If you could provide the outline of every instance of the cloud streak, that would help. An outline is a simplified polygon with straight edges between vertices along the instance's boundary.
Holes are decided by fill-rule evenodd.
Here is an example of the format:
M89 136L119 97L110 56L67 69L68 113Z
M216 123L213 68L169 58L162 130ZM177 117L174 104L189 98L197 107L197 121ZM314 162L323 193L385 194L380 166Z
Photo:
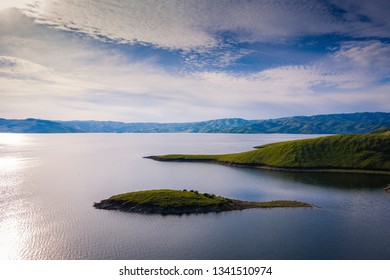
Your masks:
M337 34L350 37L375 36L383 38L389 38L390 23L384 10L389 10L386 1L374 0L375 5L369 5L363 1L349 1L285 0L278 1L264 0L220 0L216 1L200 0L181 1L177 0L132 0L80 0L76 1L50 0L31 0L24 10L25 14L35 19L36 23L47 25L55 28L85 35L100 41L132 45L141 45L173 51L180 51L186 63L185 68L190 71L220 69L237 64L240 60L254 53L250 46L257 43L288 44L306 36L320 36L330 34Z
M389 79L390 49L388 42L379 38L358 39L345 38L325 53L313 55L314 59L293 63L285 63L282 58L294 53L287 48L300 36L342 33L359 36L376 25L375 34L381 34L380 27L386 26L386 19L379 25L384 15L366 12L370 19L363 19L359 8L349 10L346 3L319 1L246 1L207 1L162 1L82 0L78 1L36 0L20 14L16 9L0 13L0 110L1 116L35 117L47 119L87 119L129 121L189 121L228 117L241 117L253 119L293 115L363 111L389 111L389 83L382 80ZM246 72L234 72L228 66L262 52L254 47L259 42L271 42L276 47L283 45L279 52L288 52L279 57L276 52L269 56L280 62L272 66L264 65ZM184 62L169 67L159 62L168 54L175 58L184 58ZM364 2L356 1L358 7L364 7ZM368 28L357 31L356 26ZM187 65L191 71L183 71Z
M50 79L51 71L45 67L41 65L37 64L21 59L13 57L0 56L0 76L7 77L12 79L31 80L39 79L40 80L45 80Z
M352 64L353 67L363 68L372 73L378 74L380 73L390 75L390 45L376 40L371 41L353 42L344 42L339 49L333 56L336 61L342 64L345 63Z
M364 1L333 1L333 5L325 1L301 0L287 0L277 1L261 0L253 1L225 0L214 1L202 0L190 1L168 0L164 1L150 0L136 0L132 1L120 0L84 0L72 1L50 0L39 0L32 3L25 13L36 18L38 22L51 25L61 29L85 33L95 38L103 40L112 40L125 43L145 43L164 48L190 50L213 48L221 44L227 36L232 40L239 42L281 42L303 36L329 34L334 32L354 36L359 36L374 32L375 36L388 37L389 23L388 17L384 10L390 5L385 1L376 1L368 3ZM352 5L354 9L347 9Z
M189 121L207 118L234 117L239 116L249 118L272 117L289 112L289 114L304 112L312 114L330 112L337 110L347 111L351 108L363 108L369 104L378 110L388 108L387 93L388 87L361 90L362 85L355 82L365 83L364 86L368 86L373 82L358 73L335 73L317 66L297 66L273 68L247 76L239 76L218 72L203 72L188 76L175 76L153 66L128 63L120 64L100 61L89 65L82 65L83 70L73 74L55 71L48 80L46 71L35 71L42 68L33 63L12 58L2 59L8 61L18 61L18 65L29 65L29 67L22 67L11 76L0 74L0 82L4 92L0 97L2 104L7 104L2 110L9 113L23 106L24 117L33 116L55 119L61 118L86 119L110 119L126 121ZM3 63L0 73L8 73L10 67ZM324 92L331 91L331 95L320 93L320 87ZM74 67L78 67L77 61L73 61ZM23 79L27 76L35 79ZM43 105L50 109L42 109Z

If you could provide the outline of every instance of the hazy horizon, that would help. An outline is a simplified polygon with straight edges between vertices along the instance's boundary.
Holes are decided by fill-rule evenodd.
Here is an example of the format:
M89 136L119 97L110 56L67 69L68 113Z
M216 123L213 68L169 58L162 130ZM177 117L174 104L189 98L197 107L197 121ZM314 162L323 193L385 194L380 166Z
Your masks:
M334 115L332 114L320 114L316 115L301 115L287 116L283 116L275 118L253 119L248 119L237 117L226 118L195 120L191 121L180 122L182 121L163 122L155 121L150 121L146 122L141 120L142 121L129 121L131 122L113 120L111 119L107 120L87 119L47 119L31 117L24 118L20 119L14 118L4 118L0 116L0 119L15 120L19 120L36 119L55 122L58 121L58 122L79 121L87 121L108 122L112 122L135 123L182 123L203 122L214 121L228 119L240 119L250 121L256 121L269 120L289 118L298 117L310 117L319 116ZM362 112L340 113L336 113L336 115L360 114L369 113L375 114L376 113L382 113L386 114L390 113L390 112L381 112L377 111L375 112Z

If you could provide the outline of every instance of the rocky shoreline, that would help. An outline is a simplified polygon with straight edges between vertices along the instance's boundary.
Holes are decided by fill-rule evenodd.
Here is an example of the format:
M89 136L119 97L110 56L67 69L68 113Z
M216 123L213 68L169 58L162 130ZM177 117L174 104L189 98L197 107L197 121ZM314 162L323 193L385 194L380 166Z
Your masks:
M95 202L93 206L98 209L112 210L116 210L124 212L140 213L145 214L153 214L172 215L176 215L198 213L220 212L224 211L241 210L246 209L236 204L220 205L197 207L186 206L180 207L172 207L166 208L158 206L151 204L141 204L131 203L119 201L114 201L107 199L97 203Z
M309 208L314 206L304 202L284 200L265 202L251 202L219 197L217 196L215 204L209 201L213 199L212 196L205 196L209 203L205 204L196 204L183 202L181 198L178 199L178 194L186 192L184 191L173 191L169 190L172 194L172 198L164 198L164 203L161 203L161 199L156 202L139 202L138 199L127 199L112 197L93 204L96 209L115 210L125 212L148 214L177 215L188 214L194 214L214 212L217 213L225 211L243 210L253 208L281 208L304 207ZM196 193L195 196L203 196L208 194L202 194ZM152 191L144 191L145 195Z

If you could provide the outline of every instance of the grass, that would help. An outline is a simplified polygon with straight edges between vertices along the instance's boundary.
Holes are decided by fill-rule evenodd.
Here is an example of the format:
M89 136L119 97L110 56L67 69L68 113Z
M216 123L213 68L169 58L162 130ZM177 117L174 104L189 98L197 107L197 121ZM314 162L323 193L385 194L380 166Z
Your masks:
M135 203L139 205L152 205L157 207L166 208L175 207L173 208L186 207L206 207L221 204L226 204L230 202L227 199L219 196L213 196L206 194L200 194L194 191L183 191L164 189L159 190L152 190L133 192L112 196L109 200L114 201L118 201Z
M199 193L195 191L161 189L159 190L150 190L126 193L113 196L98 203L94 203L94 207L99 209L114 210L118 210L128 212L170 214L180 214L201 213L240 210L251 208L264 208L287 207L313 207L309 204L304 202L283 200L266 202L253 202L230 199L206 193Z
M380 128L370 132L370 134L385 134L390 135L390 127L383 127L381 128Z
M347 170L359 172L369 171L367 172L390 173L390 133L346 135L336 135L316 138L275 143L255 147L256 150L240 153L216 155L180 155L180 154L160 156L154 156L148 157L156 160L165 161L191 161L218 162L216 163L261 167L291 169L312 169L335 170Z

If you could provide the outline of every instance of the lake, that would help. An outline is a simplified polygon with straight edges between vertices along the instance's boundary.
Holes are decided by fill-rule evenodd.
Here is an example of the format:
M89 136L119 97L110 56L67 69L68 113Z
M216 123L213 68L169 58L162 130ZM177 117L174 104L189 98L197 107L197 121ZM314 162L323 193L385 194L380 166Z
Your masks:
M307 173L272 171L233 167L204 163L157 162L143 157L171 153L225 153L246 151L259 144L313 137L317 135L267 134L246 135L234 134L0 134L0 259L235 259L390 259L390 194L384 192L384 188L390 183L390 176L380 175L329 173ZM319 207L312 209L250 209L241 211L175 216L147 215L94 209L93 203L117 194L132 191L157 188L191 189L244 200L263 201L284 199L305 201Z

